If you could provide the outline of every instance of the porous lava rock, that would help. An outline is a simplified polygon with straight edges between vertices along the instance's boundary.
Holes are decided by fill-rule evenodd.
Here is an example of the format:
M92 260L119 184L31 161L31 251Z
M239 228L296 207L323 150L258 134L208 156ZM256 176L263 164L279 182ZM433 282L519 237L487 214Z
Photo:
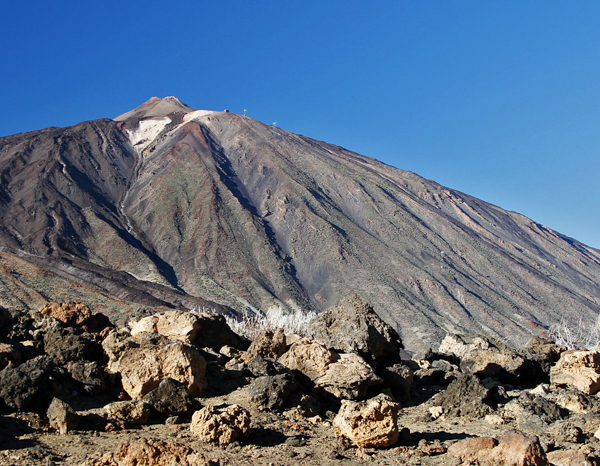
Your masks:
M191 417L195 405L195 401L189 394L186 385L172 378L164 378L156 388L143 397L143 401L153 408L153 410L162 417L176 416Z
M396 364L380 371L380 374L386 384L391 390L393 394L403 400L409 399L414 377L413 371L408 366L401 364Z
M322 376L326 373L328 365L337 359L337 355L321 343L309 338L303 338L291 346L290 349L279 358L279 362L293 371L298 371L313 381Z
M595 351L575 350L571 350L562 353L559 360L550 370L550 381L553 386L575 388L589 395L597 393L600 389L600 353Z
M333 422L334 429L337 436L346 438L356 445L363 448L376 447L388 447L392 445L398 440L399 434L397 422L398 404L393 402L390 397L382 394L368 400L360 402L349 400L342 400L341 407Z
M546 466L548 462L546 455L540 444L537 436L531 435L527 435L521 432L513 431L508 431L500 437L498 445L491 449L481 450L477 458L479 466Z
M279 362L269 358L263 358L259 356L249 361L246 366L247 371L251 373L254 377L271 376L282 374L290 372L290 369L285 366Z
M504 383L517 383L526 381L530 383L535 383L536 381L531 380L532 372L532 367L530 363L513 351L506 349L475 349L464 355L461 361L460 367L463 372L475 374L482 379L492 377Z
M14 320L10 311L0 305L0 341L4 340L8 336L12 329L14 324Z
M265 410L276 410L280 409L291 394L299 388L294 376L290 373L279 374L279 375L259 377L250 384L248 391L249 401L255 405L260 409Z
M266 358L277 359L286 352L286 337L283 329L278 328L276 329L270 329L262 330L252 342L246 353L244 354L243 359L246 363L257 357Z
M89 333L78 333L73 327L65 327L56 320L50 318L46 318L48 322L43 330L43 340L45 353L54 359L57 364L64 365L71 361L102 361L104 355L101 347L92 337Z
M177 442L154 438L141 438L131 440L122 444L115 453L106 453L99 459L89 459L80 466L140 466L144 465L161 466L171 466L175 465L186 466L208 466L213 463L207 460L205 456L196 452L188 446Z
M112 327L109 318L100 313L93 314L90 308L87 304L72 301L67 303L58 303L54 302L48 303L41 307L38 312L42 315L52 317L60 321L67 326L72 327L79 327L86 332L97 333L108 327Z
M358 296L352 295L343 300L340 304L326 310L312 319L309 325L309 332L312 337L322 342L326 346L340 352L358 354L375 367L385 367L401 362L400 352L403 348L402 340L396 331L381 319L369 304L364 303Z
M339 398L354 399L363 398L366 394L368 389L372 386L381 384L383 380L375 374L374 370L367 364L365 360L355 353L343 354L339 355L338 359L328 365L324 374L315 380L315 387L321 388Z
M131 336L137 336L144 332L151 332L160 334L170 339L177 339L189 344L194 344L200 330L200 320L198 316L189 312L176 310L171 310L144 317L138 320L131 320L128 324L131 330Z
M550 340L539 337L533 337L520 349L520 353L526 358L536 363L542 373L547 376L550 372L551 367L560 359L560 355L567 350L565 347L561 346Z
M108 404L103 408L106 419L115 425L121 428L143 425L147 423L151 414L150 406L144 400L128 400L124 401L119 401Z
M102 365L95 361L72 361L67 364L66 367L73 380L81 383L85 392L90 396L97 396L106 388L106 376Z
M120 374L123 388L132 399L139 399L157 387L163 379L170 377L185 384L191 396L199 396L206 387L205 373L206 369L206 362L196 349L177 340L160 340L157 345L147 342L137 347L129 347L125 349L117 362L111 365L111 369Z
M461 440L453 444L448 448L447 452L450 457L456 458L460 458L464 463L469 464L476 463L478 455L482 451L493 449L498 443L496 439L489 437L475 437Z
M26 411L45 410L48 406L51 399L51 375L56 363L49 356L43 355L34 358L18 366L8 366L0 372L0 396L6 405L13 409L20 411Z
M237 440L242 437L249 435L251 422L250 413L245 409L238 405L231 405L222 408L210 407L205 407L197 411L193 414L190 426L191 432L198 437L201 441L220 444L221 445L227 445Z
M450 384L447 389L440 393L435 398L435 405L442 407L445 415L453 417L462 417L478 419L482 418L493 411L491 404L491 393L475 375L462 375Z

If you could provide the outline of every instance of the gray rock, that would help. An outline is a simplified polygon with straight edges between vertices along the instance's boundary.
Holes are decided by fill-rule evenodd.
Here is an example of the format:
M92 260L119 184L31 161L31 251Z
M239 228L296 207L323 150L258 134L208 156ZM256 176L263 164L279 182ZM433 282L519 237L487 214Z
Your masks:
M358 296L353 295L347 298L337 306L328 309L311 320L309 327L309 331L312 336L327 346L340 352L357 353L368 362L376 367L386 367L401 362L400 352L403 348L403 344L397 332L380 318L369 304L364 304Z
M51 376L54 366L52 358L44 355L32 359L24 363L17 367L12 366L8 366L0 372L0 396L4 401L6 405L13 409L20 411L29 411L44 410L48 407L51 397Z
M259 409L274 410L281 408L289 396L296 390L298 386L293 375L289 373L272 376L268 376L260 377L253 382L248 389L249 398L250 402L258 406Z
M290 372L290 370L282 364L274 360L269 358L265 358L258 356L248 362L246 367L247 371L251 373L254 377L271 376Z
M449 385L447 389L436 396L435 400L435 404L442 407L445 415L453 417L464 417L477 419L482 418L493 411L491 404L491 399L490 392L475 375L464 375L459 377Z
M0 341L4 340L8 336L12 329L14 324L14 320L11 314L8 310L1 306L0 307Z
M408 366L401 364L395 364L380 371L380 374L386 384L391 390L393 394L404 400L410 398L410 394L413 382L414 373Z
M66 367L73 380L80 382L83 386L83 389L88 396L97 396L106 388L106 377L102 365L95 361L71 361Z
M187 388L184 384L171 378L165 378L160 382L159 386L144 396L142 400L152 407L154 411L162 417L178 416L190 418L195 408L199 408L196 404L194 399L189 394Z
M66 434L74 429L78 426L80 418L70 405L63 401L54 397L46 413L49 421L50 427L55 429L62 435Z
M57 364L64 365L71 361L102 361L103 355L101 346L94 340L90 334L79 334L75 328L69 327L65 327L53 318L47 317L43 319L53 320L46 327L42 329L43 333L44 350L46 354L52 357Z

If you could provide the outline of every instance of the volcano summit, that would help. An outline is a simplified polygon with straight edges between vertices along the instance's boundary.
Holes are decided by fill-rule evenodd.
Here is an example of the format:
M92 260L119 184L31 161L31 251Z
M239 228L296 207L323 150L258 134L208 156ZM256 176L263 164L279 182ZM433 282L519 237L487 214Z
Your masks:
M322 310L336 304L348 294L357 294L373 305L379 315L398 330L409 349L437 343L447 331L481 333L519 343L562 320L594 322L600 308L600 252L524 217L343 148L287 132L239 114L194 110L173 97L155 98L116 118L90 121L66 128L52 128L0 138L0 305L36 308L48 301L83 300L104 313L123 316L142 307L209 308L231 313L281 307L285 309Z

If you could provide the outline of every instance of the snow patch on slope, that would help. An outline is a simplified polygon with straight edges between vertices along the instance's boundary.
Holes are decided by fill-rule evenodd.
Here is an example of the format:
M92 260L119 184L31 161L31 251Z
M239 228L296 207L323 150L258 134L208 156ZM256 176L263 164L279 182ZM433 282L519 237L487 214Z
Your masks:
M138 127L135 131L127 131L131 142L138 152L140 153L151 144L171 121L169 117L164 117L164 118L141 120Z
M190 122L188 121L196 120L204 116L206 116L217 112L206 110L196 110L198 111L191 112L186 114L183 119L185 123Z

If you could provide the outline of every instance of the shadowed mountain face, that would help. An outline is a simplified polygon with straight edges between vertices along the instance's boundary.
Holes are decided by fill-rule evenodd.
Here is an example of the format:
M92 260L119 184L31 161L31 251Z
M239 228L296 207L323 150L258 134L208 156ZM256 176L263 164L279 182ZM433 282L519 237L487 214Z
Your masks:
M224 311L280 307L325 310L348 294L357 293L400 332L409 349L436 343L447 331L480 332L519 343L562 319L594 323L600 306L600 252L516 214L342 148L283 131L244 116L223 112L194 111L174 98L154 99L114 120L95 120L64 129L55 128L0 138L0 282L0 305L33 306L69 293L121 315L138 306L209 307Z

